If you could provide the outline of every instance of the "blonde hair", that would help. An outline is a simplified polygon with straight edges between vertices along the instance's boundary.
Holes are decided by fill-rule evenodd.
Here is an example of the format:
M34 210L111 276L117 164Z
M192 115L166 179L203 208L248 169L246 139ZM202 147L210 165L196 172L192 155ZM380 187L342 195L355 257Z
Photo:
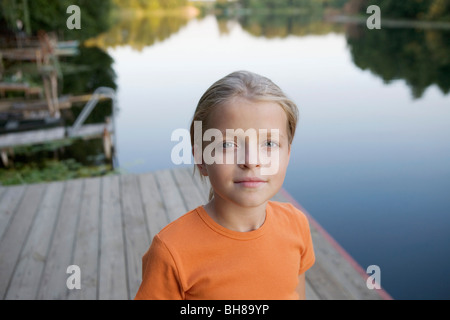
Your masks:
M253 101L261 101L278 103L282 107L286 114L287 118L287 130L289 145L291 145L294 137L298 118L298 109L295 103L287 97L281 89L269 79L260 75L247 71L236 71L215 82L212 86L208 88L199 101L190 126L191 146L194 147L194 121L202 121L202 136L209 127L209 117L216 107L224 104L236 98L241 98ZM213 189L210 187L209 200L213 199ZM200 174L203 180L204 176Z

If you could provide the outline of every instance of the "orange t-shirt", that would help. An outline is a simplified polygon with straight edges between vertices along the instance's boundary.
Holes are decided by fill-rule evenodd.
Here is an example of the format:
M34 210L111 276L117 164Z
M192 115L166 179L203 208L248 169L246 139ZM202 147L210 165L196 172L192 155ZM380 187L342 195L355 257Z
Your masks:
M266 218L264 223L259 229L248 232L239 232L230 230L216 223L201 206L187 213L164 228L155 236L149 249L143 257L143 279L135 299L164 299L168 300L179 299L220 299L224 300L241 299L265 299L269 300L282 299L297 299L298 295L295 290L298 283L298 275L303 273L314 264L315 259L309 226L306 216L291 204L269 201L266 208Z

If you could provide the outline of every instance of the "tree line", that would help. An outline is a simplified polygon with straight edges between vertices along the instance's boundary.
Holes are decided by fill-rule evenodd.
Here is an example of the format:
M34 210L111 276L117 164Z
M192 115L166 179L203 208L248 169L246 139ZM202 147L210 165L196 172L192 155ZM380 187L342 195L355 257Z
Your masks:
M236 0L240 5L245 8L277 8L275 9L285 8L308 7L312 5L320 5L326 7L342 7L349 0ZM228 0L224 0L222 2L226 1ZM221 0L218 1L221 2Z
M113 2L117 7L121 8L138 9L147 10L174 9L182 6L186 6L188 4L188 0L113 0Z
M334 8L341 9L343 13L352 14L366 14L366 9L371 5L376 5L380 7L383 16L398 19L441 21L450 21L450 0L409 0L405 1L395 0L237 0L232 3L237 4L241 7L255 10L262 9L277 10L301 8ZM216 0L218 6L223 6L230 3L226 0Z
M114 23L110 13L115 9L162 10L173 9L187 5L189 0L59 0L55 1L41 0L0 0L0 26L4 25L10 30L14 32L23 31L30 35L35 34L38 30L53 31L57 31L61 36L73 39L78 39L83 40L94 36L109 29ZM81 30L75 31L72 30L68 31L66 25L66 21L69 15L65 12L70 5L76 5L80 7L81 11Z
M410 0L406 1L390 0L350 0L345 3L344 7L348 13L365 13L366 8L371 5L378 5L380 8L383 16L391 18L414 20L445 21L450 21L450 1L446 0Z
M110 13L112 6L111 0L107 1L103 0L60 0L56 1L40 0L0 0L0 20L13 32L23 31L30 35L35 35L39 30L54 31L64 38L73 39L85 39L93 36L108 29L111 26ZM70 14L67 13L67 8L71 5L78 5L81 9L81 30L67 30L66 22Z

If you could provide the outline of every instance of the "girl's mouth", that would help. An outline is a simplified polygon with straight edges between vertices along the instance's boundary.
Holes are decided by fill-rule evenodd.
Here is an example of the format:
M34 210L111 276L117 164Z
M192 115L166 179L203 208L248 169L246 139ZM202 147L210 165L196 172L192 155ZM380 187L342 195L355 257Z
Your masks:
M244 178L236 180L234 183L247 188L256 188L261 186L267 183L267 181L260 178L252 177L246 177L248 178Z

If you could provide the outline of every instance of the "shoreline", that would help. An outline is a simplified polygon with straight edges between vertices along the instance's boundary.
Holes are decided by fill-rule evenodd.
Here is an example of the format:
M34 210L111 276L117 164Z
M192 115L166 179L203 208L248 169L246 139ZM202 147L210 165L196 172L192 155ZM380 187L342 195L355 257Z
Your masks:
M409 20L384 18L381 15L381 28L410 28L429 29L446 30L450 30L450 22L438 21ZM344 23L365 24L369 16L359 16L345 15L337 14L325 18L325 21L337 23Z

